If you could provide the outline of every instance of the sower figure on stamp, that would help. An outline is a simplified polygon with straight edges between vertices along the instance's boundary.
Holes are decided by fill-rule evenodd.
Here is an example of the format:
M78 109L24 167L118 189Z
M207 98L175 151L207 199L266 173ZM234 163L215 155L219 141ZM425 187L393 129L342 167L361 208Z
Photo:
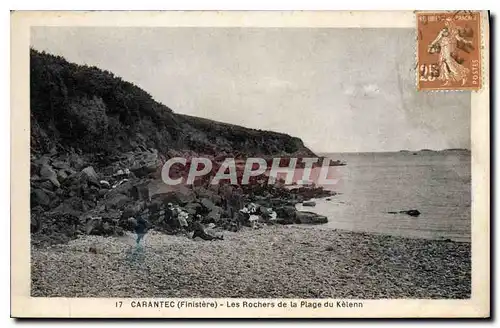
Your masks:
M459 48L457 43L462 42L467 45L471 46L472 42L463 38L460 34L459 29L451 18L445 21L445 28L442 29L434 40L429 45L428 51L430 54L439 52L439 60L438 64L439 70L438 80L444 81L444 86L448 85L452 82L462 82L462 86L467 82L467 78L469 73L469 69L462 65L457 59L456 53Z

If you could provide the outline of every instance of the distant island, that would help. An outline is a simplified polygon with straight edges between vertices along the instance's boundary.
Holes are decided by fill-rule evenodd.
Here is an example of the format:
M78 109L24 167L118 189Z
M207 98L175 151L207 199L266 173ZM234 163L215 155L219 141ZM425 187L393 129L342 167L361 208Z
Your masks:
M470 152L470 150L469 149L461 148L447 148L449 149L435 150L429 149L411 150L401 150L398 152L403 153L413 153L415 154L421 152L438 152L436 153L445 152Z

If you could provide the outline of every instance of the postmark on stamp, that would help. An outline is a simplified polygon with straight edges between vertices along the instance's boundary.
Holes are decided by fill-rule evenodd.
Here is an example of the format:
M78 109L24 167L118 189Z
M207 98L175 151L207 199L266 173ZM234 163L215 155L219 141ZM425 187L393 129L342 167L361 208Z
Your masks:
M482 82L480 13L472 11L458 11L454 12L416 12L417 28L417 89L422 90L480 90Z

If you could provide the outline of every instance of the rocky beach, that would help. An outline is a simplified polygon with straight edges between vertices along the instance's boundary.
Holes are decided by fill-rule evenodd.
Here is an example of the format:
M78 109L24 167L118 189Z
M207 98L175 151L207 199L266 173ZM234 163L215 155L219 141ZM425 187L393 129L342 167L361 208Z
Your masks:
M457 242L399 238L390 236L364 234L341 231L317 229L313 227L280 225L256 229L246 228L238 232L224 232L224 241L212 241L192 240L182 235L170 236L152 231L146 238L142 249L136 249L133 235L129 234L119 237L85 236L66 243L43 248L32 248L32 296L55 297L183 297L306 298L343 298L366 299L401 298L470 298L471 287L470 244Z
M327 216L314 213L315 199L327 198L334 203L337 193L315 186L284 186L257 179L235 186L208 183L202 179L191 185L171 186L162 181L162 166L171 158L206 158L218 165L227 158L240 161L253 157L265 159L282 158L286 166L293 159L320 158L304 145L301 139L286 134L243 127L175 113L135 85L98 68L69 63L63 58L32 50L30 83L31 107L30 208L31 212L31 294L35 297L242 297L284 298L469 298L471 290L470 244L444 240L413 239L382 235L315 228L328 222ZM137 218L146 218L152 226L140 246L136 245ZM203 240L193 237L198 219L209 235L224 236L223 240ZM395 214L417 216L421 213L401 209ZM343 166L350 164L335 159L330 165ZM256 211L240 213L247 205ZM297 210L298 203L312 210ZM170 206L177 208L174 216Z

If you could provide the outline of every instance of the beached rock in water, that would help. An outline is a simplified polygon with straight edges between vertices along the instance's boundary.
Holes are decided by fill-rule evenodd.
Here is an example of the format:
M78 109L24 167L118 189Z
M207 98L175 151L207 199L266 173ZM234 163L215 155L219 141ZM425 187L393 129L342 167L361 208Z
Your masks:
M404 211L400 211L400 213L405 214L416 217L420 215L421 213L417 210L408 210Z
M316 202L312 201L306 201L301 204L304 206L312 207L316 206Z
M324 216L311 212L297 211L296 215L296 219L297 223L304 224L323 224L328 222L328 220L326 216Z
M405 210L401 211L390 211L386 213L393 214L406 214L411 216L418 217L421 213L417 210Z

